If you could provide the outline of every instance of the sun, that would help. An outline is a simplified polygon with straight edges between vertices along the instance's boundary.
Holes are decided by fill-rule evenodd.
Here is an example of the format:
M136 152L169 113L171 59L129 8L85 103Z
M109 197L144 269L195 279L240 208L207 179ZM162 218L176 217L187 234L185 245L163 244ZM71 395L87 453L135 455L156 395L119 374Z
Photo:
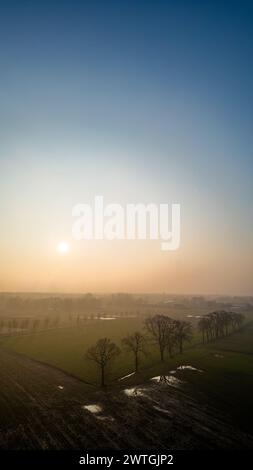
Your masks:
M61 242L57 245L57 251L62 254L64 254L68 252L70 248L68 243L63 241Z

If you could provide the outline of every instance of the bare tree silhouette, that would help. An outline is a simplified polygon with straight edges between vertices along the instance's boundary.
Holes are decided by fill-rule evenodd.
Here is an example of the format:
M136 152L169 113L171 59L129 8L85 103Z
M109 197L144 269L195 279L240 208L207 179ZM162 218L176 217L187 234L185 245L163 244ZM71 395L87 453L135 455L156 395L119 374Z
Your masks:
M146 355L146 340L145 336L141 333L137 331L133 335L129 335L122 339L122 343L125 349L133 353L134 357L135 368L135 372L138 372L139 368L140 355L142 354Z
M98 340L95 346L88 348L86 355L87 359L95 362L99 366L101 373L101 387L105 387L105 370L109 363L120 354L120 350L109 338L103 338Z
M174 333L175 323L172 319L167 316L158 314L148 318L145 321L145 326L147 330L151 335L156 344L158 345L160 353L160 357L161 361L164 361L164 353L166 349L168 349L170 357L172 356L172 350L174 341L175 343L175 338Z
M179 347L179 351L181 355L183 352L183 343L186 342L190 342L192 338L192 326L190 322L182 321L175 321L175 339Z

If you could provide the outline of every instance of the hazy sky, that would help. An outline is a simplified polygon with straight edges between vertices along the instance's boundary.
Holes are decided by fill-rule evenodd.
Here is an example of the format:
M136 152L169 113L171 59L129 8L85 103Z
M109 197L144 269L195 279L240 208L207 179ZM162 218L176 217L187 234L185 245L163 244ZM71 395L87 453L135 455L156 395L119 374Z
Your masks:
M253 6L251 1L192 1L168 0L84 1L72 0L50 1L0 0L0 204L1 226L0 261L0 291L109 291L252 294L253 264L252 234L253 166ZM182 222L182 243L178 252L162 252L158 241L75 241L71 240L72 206L80 202L92 203L96 194L104 195L106 202L130 203L177 202L181 204ZM70 244L70 253L61 256L55 248L62 239Z

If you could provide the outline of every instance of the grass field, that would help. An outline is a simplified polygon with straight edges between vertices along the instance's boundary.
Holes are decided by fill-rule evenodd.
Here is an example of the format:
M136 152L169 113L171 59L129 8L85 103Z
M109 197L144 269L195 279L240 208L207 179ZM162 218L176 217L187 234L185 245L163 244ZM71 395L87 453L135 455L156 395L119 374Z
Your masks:
M84 325L55 329L26 335L9 337L2 340L2 344L6 347L33 358L47 363L62 369L88 382L98 383L98 376L96 366L85 358L85 353L88 347L95 344L98 339L102 337L108 337L112 340L121 348L121 339L129 333L139 330L144 330L143 317L136 317L134 318L119 318L112 320L91 320ZM133 371L133 358L131 354L123 350L121 354L114 362L107 374L109 382L128 374ZM160 368L160 363L158 350L156 346L149 342L147 348L148 355L141 358L143 370L145 370L157 363ZM197 330L194 330L192 345L201 341L201 337ZM185 344L188 349L190 344Z
M96 368L93 363L85 359L85 353L87 348L95 343L99 338L107 336L117 343L120 347L121 338L126 334L141 328L143 323L141 319L135 318L122 318L124 319L106 320L108 321L97 320L91 321L84 326L77 326L69 328L62 328L25 336L6 338L3 342L5 346L14 350L17 352L25 354L31 357L58 367L87 381L96 383L98 378ZM113 380L132 371L132 359L130 354L123 353L115 362L110 373L110 379ZM153 350L147 361L151 361L159 359L157 353Z
M127 334L143 328L143 319L138 318L121 318L113 320L93 320L83 326L78 326L54 329L27 335L10 337L2 339L2 345L16 352L24 354L32 358L48 363L89 382L97 383L97 371L93 363L85 359L85 353L88 347L95 344L98 339L106 336L110 338L121 347L121 340ZM172 360L167 358L164 365L160 365L158 349L153 343L148 343L148 355L142 358L142 372L144 376L149 375L151 370L154 370L177 366L184 361L191 361L204 368L213 366L217 369L222 369L222 367L236 369L237 365L244 371L243 360L253 361L248 355L253 354L253 327L251 322L244 327L243 331L228 337L205 345L200 344L200 335L195 330L192 344L185 344L185 351L183 355L176 354ZM114 362L109 374L110 382L133 371L133 359L131 354L122 350L121 354ZM223 357L215 358L215 350L223 352ZM233 355L232 367L228 358ZM224 356L224 349L227 354ZM246 358L242 356L243 352ZM248 370L248 364L245 369Z

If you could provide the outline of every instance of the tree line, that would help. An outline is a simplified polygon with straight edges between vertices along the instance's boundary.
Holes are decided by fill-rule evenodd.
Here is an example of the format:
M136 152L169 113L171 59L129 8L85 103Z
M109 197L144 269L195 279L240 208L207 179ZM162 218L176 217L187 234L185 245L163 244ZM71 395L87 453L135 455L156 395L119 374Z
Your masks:
M227 336L234 332L242 326L244 319L244 315L240 313L229 312L222 310L218 311L212 312L203 316L199 321L198 325L199 329L202 334L202 342L207 343L213 340Z
M145 329L144 333L138 331L128 335L122 339L122 349L133 354L134 368L136 374L139 370L141 357L147 354L147 344L150 339L156 345L159 350L160 356L160 360L164 362L164 358L166 351L171 358L176 352L183 353L183 346L186 341L191 341L192 337L192 327L190 322L176 320L164 315L155 315L146 319L144 323ZM120 348L108 338L103 338L98 340L96 344L88 349L85 358L96 363L100 371L100 380L102 388L105 384L105 376L106 370L111 361L117 357L121 352Z
M140 330L128 335L122 339L122 349L132 353L135 373L139 372L141 357L147 354L147 346L149 340L154 343L159 351L160 359L163 363L166 352L171 359L177 353L182 354L185 342L190 342L193 336L191 323L187 321L175 320L165 315L161 315L157 314L149 317L144 321L144 334ZM244 320L244 315L239 313L223 311L224 310L209 313L201 318L198 325L201 332L203 343L229 335L240 328ZM105 374L108 366L121 352L120 348L108 338L102 338L97 341L97 343L86 351L86 359L90 360L96 363L100 371L101 386L105 386Z
M8 319L0 318L0 332L4 334L12 334L10 333L19 334L24 334L28 332L34 332L40 330L51 328L57 328L60 323L60 317L50 317L48 316L44 318L12 318Z

